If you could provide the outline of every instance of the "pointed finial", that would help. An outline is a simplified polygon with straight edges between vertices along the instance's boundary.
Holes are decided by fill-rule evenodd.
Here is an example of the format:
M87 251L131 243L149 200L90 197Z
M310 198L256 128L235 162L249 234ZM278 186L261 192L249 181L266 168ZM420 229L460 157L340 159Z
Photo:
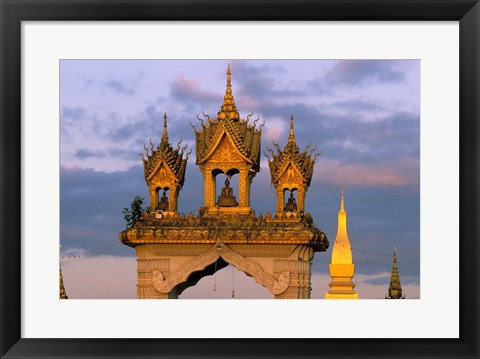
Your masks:
M290 121L290 128L288 141L289 143L293 143L295 142L294 127L294 119L293 114L291 114Z
M231 72L230 65L228 65L227 70L227 78L226 91L222 105L220 110L218 113L218 118L223 120L228 118L234 121L239 121L239 114L237 110L232 92L231 81Z
M164 122L163 127L164 127L163 131L162 142L167 143L168 143L168 139L167 124L167 115L165 111L164 116Z
M342 183L341 196L341 198L340 211L344 211L344 187Z
M391 299L404 299L404 294L402 297L402 289L399 276L397 262L396 252L396 248L394 246L392 273L391 272L390 284L388 290L388 298Z
M228 64L227 71L227 92L232 92L232 77L231 79L232 72L230 70L230 64Z

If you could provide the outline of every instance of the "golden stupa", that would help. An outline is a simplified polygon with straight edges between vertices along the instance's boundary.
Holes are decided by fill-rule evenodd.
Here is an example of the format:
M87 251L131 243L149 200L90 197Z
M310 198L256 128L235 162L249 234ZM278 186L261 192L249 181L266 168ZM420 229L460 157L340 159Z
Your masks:
M337 233L333 249L331 263L329 266L330 275L333 280L329 283L330 289L325 296L326 299L358 299L358 294L354 289L355 285L352 281L355 266L352 260L352 253L347 231L347 214L345 210L344 199L344 191L342 186L341 202L338 214L338 224Z

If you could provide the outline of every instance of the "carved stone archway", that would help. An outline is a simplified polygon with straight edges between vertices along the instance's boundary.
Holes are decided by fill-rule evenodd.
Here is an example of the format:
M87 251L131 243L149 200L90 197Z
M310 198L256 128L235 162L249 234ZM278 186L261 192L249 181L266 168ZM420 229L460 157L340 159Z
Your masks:
M142 298L175 299L187 288L194 285L205 276L213 274L213 266L215 262L219 263L217 271L230 264L240 271L253 278L256 282L269 290L275 298L305 299L310 298L311 285L310 280L310 270L314 249L310 246L294 244L261 245L211 243L207 245L195 244L174 246L170 245L154 245L150 244L137 247L138 267L137 297Z
M258 283L265 287L274 295L278 295L286 291L290 283L291 270L286 270L278 274L276 278L264 270L258 263L253 260L247 259L240 254L230 249L228 246L220 244L205 252L196 257L187 260L179 268L172 272L165 278L161 271L155 270L152 271L152 283L154 288L159 292L165 294L169 294L180 284L187 281L190 275L194 272L203 270L208 265L217 261L220 257L227 263L232 265L238 270L243 272L254 279Z

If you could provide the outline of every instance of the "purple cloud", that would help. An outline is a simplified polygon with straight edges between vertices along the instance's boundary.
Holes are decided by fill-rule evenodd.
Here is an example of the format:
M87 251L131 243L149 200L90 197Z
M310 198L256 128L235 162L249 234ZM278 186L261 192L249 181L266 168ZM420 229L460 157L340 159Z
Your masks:
M92 157L104 157L107 155L103 152L99 151L93 151L89 149L85 148L83 148L76 151L75 156L80 159L86 159Z
M220 106L223 95L219 92L214 92L206 90L201 88L197 81L188 79L183 76L179 76L170 86L170 94L176 99L181 101L202 102L217 102Z
M81 107L68 107L64 106L63 108L62 106L62 111L61 115L62 119L68 119L79 120L85 117L86 112L85 108Z
M384 60L339 60L326 75L325 78L326 82L333 84L341 84L353 86L358 86L376 83L394 83L404 81L405 77L404 73L396 69L395 70L394 61Z
M106 87L116 92L117 93L131 96L135 94L135 92L134 88L126 83L115 80L112 79L105 84Z

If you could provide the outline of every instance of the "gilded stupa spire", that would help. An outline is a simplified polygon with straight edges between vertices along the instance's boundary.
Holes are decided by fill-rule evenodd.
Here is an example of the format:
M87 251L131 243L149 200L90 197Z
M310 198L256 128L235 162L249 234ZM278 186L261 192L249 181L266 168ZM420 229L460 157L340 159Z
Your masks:
M348 236L347 227L347 213L345 209L344 189L342 185L341 199L340 204L340 209L337 215L338 219L337 233L333 250L332 257L332 263L339 264L352 264L352 253L350 243Z
M59 293L60 299L68 299L64 285L63 276L61 267L61 263L60 265L60 274L59 278L60 282L60 289ZM60 243L60 253L62 248L61 244Z
M352 281L355 266L352 259L352 252L347 231L347 214L345 210L344 190L342 185L340 209L337 215L338 221L337 233L333 249L331 262L329 269L332 280L329 285L330 289L326 294L326 299L358 299L358 294L354 289L355 285Z
M68 299L64 285L63 276L62 271L60 266L60 299Z
M165 144L168 144L169 138L168 139L167 122L167 115L165 111L164 115L163 132L163 133L162 137L161 142Z
M222 120L228 118L234 121L238 121L240 117L236 107L232 91L231 80L231 75L230 64L227 68L227 74L226 72L227 78L226 91L220 111L218 113L218 118Z
M344 195L344 188L342 184L341 196L340 211L341 212L345 212Z
M396 250L394 247L393 260L392 272L391 275L390 282L388 290L388 295L385 296L386 299L405 299L405 298L404 294L402 297L402 289L399 276L397 262Z

